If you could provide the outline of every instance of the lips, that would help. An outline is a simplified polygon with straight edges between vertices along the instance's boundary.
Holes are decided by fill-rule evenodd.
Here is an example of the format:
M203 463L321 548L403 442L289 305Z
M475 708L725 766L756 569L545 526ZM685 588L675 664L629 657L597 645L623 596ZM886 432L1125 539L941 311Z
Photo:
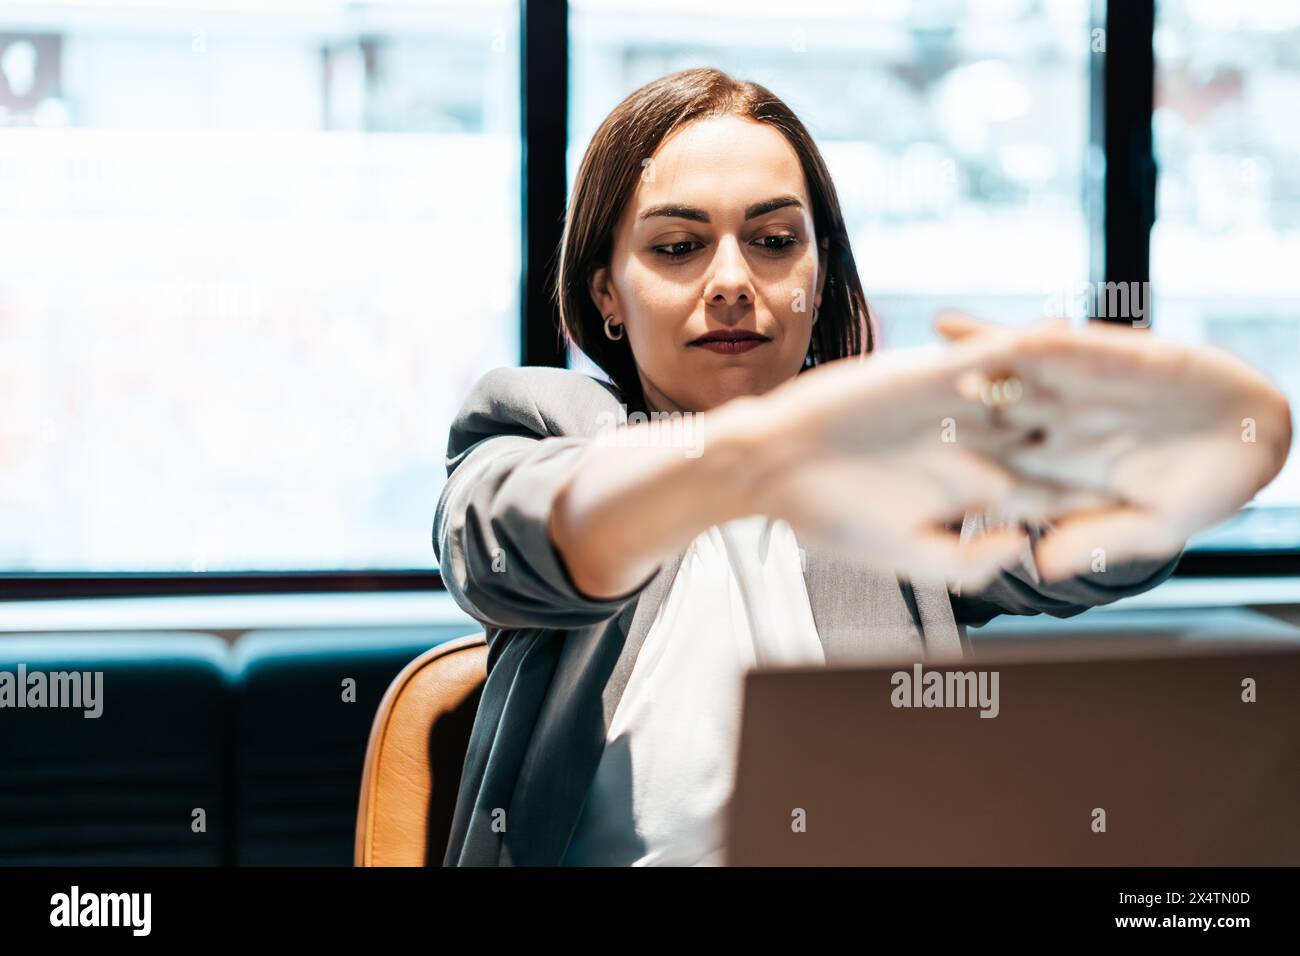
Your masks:
M751 330L714 330L694 340L689 344L720 354L737 354L751 350L769 341L768 337L752 331Z

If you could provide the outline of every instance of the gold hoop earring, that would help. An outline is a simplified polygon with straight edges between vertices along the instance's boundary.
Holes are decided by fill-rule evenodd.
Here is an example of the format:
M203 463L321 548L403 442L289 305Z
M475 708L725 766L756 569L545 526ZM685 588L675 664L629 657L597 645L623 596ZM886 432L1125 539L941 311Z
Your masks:
M616 341L620 340L625 336L621 326L614 326L619 329L617 336L611 332L611 320L615 317L612 312L605 320L604 326L606 336L611 340Z

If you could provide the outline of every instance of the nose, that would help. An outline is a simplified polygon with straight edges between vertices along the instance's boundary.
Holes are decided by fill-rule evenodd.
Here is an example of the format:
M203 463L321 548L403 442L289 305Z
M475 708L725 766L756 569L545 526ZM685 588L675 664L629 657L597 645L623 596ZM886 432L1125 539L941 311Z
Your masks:
M752 304L754 297L749 265L735 237L725 235L718 244L704 293L707 304L731 306L743 302Z

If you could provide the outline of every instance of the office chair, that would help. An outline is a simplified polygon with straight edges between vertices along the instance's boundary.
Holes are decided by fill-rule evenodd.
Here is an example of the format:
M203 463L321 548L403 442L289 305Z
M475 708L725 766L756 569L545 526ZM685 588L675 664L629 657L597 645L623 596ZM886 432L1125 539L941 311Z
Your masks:
M381 702L373 722L365 758L356 830L354 860L355 866L440 866L445 855L465 754L486 675L487 643L482 632L440 643L408 664L395 678Z

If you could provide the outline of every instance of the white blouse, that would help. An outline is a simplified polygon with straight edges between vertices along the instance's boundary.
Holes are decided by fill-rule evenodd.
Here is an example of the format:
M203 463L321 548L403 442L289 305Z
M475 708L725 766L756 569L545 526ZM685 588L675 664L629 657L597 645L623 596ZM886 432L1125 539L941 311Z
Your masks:
M801 557L792 528L783 521L757 514L706 529L690 545L650 628L608 729L606 745L564 861L565 865L718 865L722 864L724 812L733 787L740 721L743 673L753 667L826 663L803 579Z

